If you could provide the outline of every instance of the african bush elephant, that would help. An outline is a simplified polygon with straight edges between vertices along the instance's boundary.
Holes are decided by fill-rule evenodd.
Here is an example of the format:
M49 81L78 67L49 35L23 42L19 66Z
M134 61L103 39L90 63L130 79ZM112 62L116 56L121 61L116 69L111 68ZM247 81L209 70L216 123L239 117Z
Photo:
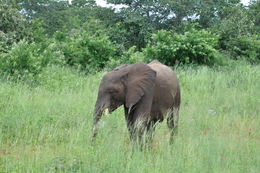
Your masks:
M95 137L97 133L97 125L103 113L110 113L122 105L124 105L125 117L130 134L130 138L134 140L138 139L143 136L144 132L152 133L155 123L162 122L166 117L168 127L172 130L171 137L172 139L173 134L177 129L180 104L180 89L178 80L175 73L168 67L157 61L154 61L148 64L140 62L133 64L120 66L104 75L100 84L94 112L94 132L93 136Z

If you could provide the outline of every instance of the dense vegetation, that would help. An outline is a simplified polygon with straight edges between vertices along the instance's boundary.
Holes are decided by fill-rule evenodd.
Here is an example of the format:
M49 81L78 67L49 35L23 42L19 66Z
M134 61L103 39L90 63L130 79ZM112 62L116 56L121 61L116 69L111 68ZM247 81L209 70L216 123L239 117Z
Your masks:
M94 0L74 0L70 3L66 0L1 0L0 5L0 172L198 172L259 172L260 154L260 110L259 105L260 77L260 1L252 0L248 6L242 5L239 0L198 1L194 0L180 1L158 0L106 0L110 3L127 5L119 10L97 6ZM174 68L180 80L182 92L182 100L179 133L173 144L169 145L169 135L165 124L158 124L155 137L151 146L141 151L134 148L129 139L121 107L109 117L103 117L100 134L95 142L90 141L92 122L92 113L100 80L104 72L120 64L127 64L139 61L149 62L154 58Z
M93 0L73 0L71 4L67 1L43 0L28 1L26 0L0 1L0 73L18 78L25 75L36 76L45 67L51 64L58 64L62 66L71 66L82 70L86 73L98 71L106 67L110 68L122 63L131 63L139 60L147 62L153 59L157 59L168 65L185 64L226 65L231 60L244 60L257 65L260 59L260 30L259 15L260 5L259 1L252 1L248 7L243 6L238 0L228 1L221 0L217 1L171 1L163 0L154 2L148 1L139 1L109 0L108 2L116 4L125 4L126 6L119 10L97 6Z

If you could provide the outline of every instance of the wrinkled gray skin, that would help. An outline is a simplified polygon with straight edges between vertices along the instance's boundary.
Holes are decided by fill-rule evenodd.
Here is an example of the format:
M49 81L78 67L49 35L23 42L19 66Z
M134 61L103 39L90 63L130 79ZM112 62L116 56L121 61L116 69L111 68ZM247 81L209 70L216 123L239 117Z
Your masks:
M157 61L154 61L148 64L139 62L131 65L123 65L118 67L104 75L104 76L99 87L98 97L96 103L94 113L94 132L93 136L95 137L97 133L97 125L105 109L108 108L110 113L122 105L124 106L125 118L131 139L135 140L143 136L144 132L147 132L151 134L154 128L154 123L161 122L165 119L167 119L167 126L172 130L171 137L177 129L180 103L180 92L179 83L175 73L168 67Z

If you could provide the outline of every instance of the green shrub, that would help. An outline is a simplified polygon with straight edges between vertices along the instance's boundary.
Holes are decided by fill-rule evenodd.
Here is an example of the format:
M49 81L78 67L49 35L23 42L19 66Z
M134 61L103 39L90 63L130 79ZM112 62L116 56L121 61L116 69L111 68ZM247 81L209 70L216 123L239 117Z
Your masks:
M217 62L220 57L221 57L219 53L215 48L218 44L218 36L209 32L205 30L199 30L192 29L182 34L178 34L163 30L160 31L152 36L152 41L144 51L145 56L148 61L155 59L157 59L162 62L168 65L173 65L177 63L187 64L191 63L211 65Z
M60 42L60 45L63 52L67 64L74 66L76 66L83 70L87 72L96 71L101 69L105 67L109 60L114 54L115 52L115 48L113 45L105 35L99 35L97 36L88 34L87 32L83 32L81 33L77 33L73 35L68 38L63 42Z
M41 71L43 67L47 66L49 64L62 64L63 62L62 58L63 59L62 55L55 47L51 42L49 46L43 49L41 44L31 43L29 43L25 41L22 41L17 44L14 44L12 49L7 53L3 54L1 54L0 59L0 72L9 76L14 76L12 77L20 78L24 76L32 76L32 77L36 75Z
M229 49L231 52L232 57L237 60L242 60L242 59L250 62L251 63L259 63L260 61L260 37L256 35L254 35L250 37L248 36L244 36L234 39L230 41Z
M137 51L137 47L135 46L134 46L130 48L126 51L125 51L121 57L117 57L110 59L110 60L106 66L107 67L110 69L111 69L123 64L132 64L136 62L143 62L145 61L144 54L141 52Z
M28 28L29 26L31 21L30 20L26 20L25 15L21 14L18 9L14 8L12 5L8 5L8 3L4 2L0 2L0 54L8 52L11 48L12 44L16 43L24 39L28 39L30 36L30 31L29 33Z
M30 74L36 74L40 71L43 61L40 57L37 57L38 54L37 49L37 45L35 44L30 44L26 41L22 41L17 44L15 44L11 50L7 53L2 55L0 60L0 64L2 72L3 72L10 75L17 76L25 75Z
M230 51L231 42L239 37L248 36L252 34L254 29L254 25L253 18L250 17L247 12L246 9L241 6L233 6L231 7L225 7L222 12L222 20L213 27L211 28L212 32L217 33L219 36L219 45L222 50Z
M96 35L91 35L86 32L79 33L77 30L78 33L74 33L69 36L61 32L58 32L55 34L53 39L40 39L39 42L34 42L30 43L26 41L22 41L17 44L14 44L11 50L8 52L0 55L0 73L19 78L23 76L30 76L33 78L40 73L43 68L50 64L69 65L76 67L86 72L90 72L97 71L105 67L105 66L114 54L116 49L106 36L102 35L94 36Z
M219 34L219 46L231 59L238 60L245 60L251 63L255 63L259 62L260 55L259 50L260 50L260 46L259 36L257 36L257 32L257 28L255 24L256 14L252 8L253 11L249 11L242 6L235 6L231 7L226 7L223 12L221 21L213 27L211 28L212 32ZM248 7L250 8L254 6ZM255 33L256 35L252 35Z

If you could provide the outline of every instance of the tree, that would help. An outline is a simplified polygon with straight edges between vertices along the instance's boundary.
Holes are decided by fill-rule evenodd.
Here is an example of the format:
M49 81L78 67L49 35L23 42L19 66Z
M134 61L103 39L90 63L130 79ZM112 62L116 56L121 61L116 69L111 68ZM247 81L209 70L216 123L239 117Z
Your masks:
M84 23L91 21L93 19L98 19L103 22L109 24L115 20L114 15L114 10L100 7L96 6L95 0L73 0L71 4L66 0L32 0L34 1L28 0L17 0L17 4L21 10L26 14L27 18L36 20L40 20L47 34L51 36L57 31L63 31L68 32L74 29L78 29L84 25Z
M73 6L80 7L82 8L88 6L95 6L96 4L95 0L73 0L72 3Z
M194 13L197 19L196 21L204 28L206 28L214 26L220 22L226 15L227 9L237 6L240 2L240 0L228 0L230 1L224 0L219 0L217 1L213 0L201 1L197 1L195 0L194 3L195 11Z
M256 34L260 34L260 1L254 0L254 2L253 0L249 6L249 15L252 20L253 20L254 24L254 30Z
M20 13L15 7L14 9L12 5L1 2L0 5L0 53L7 52L10 46L14 43L16 43L23 39L27 38L29 35L28 29L30 22L26 20L24 15L20 14Z
M71 23L68 22L70 18L70 17L66 10L68 9L69 5L68 1L64 1L46 0L36 0L32 1L24 0L20 0L20 4L21 8L25 10L25 12L29 18L40 20L42 21L42 24L46 31L49 35L52 35L55 31L64 29L66 25L71 26Z
M121 19L116 25L119 32L114 35L118 38L121 37L122 43L126 49L127 49L135 45L139 51L142 48L146 47L147 43L150 39L152 34L156 31L162 29L169 29L173 27L173 26L177 27L186 19L192 16L194 10L193 5L190 1L182 1L160 0L152 0L154 1L146 0L107 0L107 2L115 4L123 4L127 6L121 9L119 13ZM124 34L121 36L117 36L117 34Z
M222 49L227 50L225 49L230 49L232 46L232 40L233 40L242 36L249 36L251 35L253 31L254 25L253 21L248 14L246 10L243 6L231 6L233 7L228 7L224 9L222 13L223 17L221 21L213 27L212 26L212 30L220 35L220 45Z
M127 7L122 10L121 12L125 14L126 19L132 14L136 16L143 17L146 22L150 25L157 29L169 28L169 26L181 24L179 23L185 18L189 17L193 12L193 4L188 1L182 1L160 0L152 0L154 1L146 0L106 0L110 3L117 4L123 4L127 6Z

